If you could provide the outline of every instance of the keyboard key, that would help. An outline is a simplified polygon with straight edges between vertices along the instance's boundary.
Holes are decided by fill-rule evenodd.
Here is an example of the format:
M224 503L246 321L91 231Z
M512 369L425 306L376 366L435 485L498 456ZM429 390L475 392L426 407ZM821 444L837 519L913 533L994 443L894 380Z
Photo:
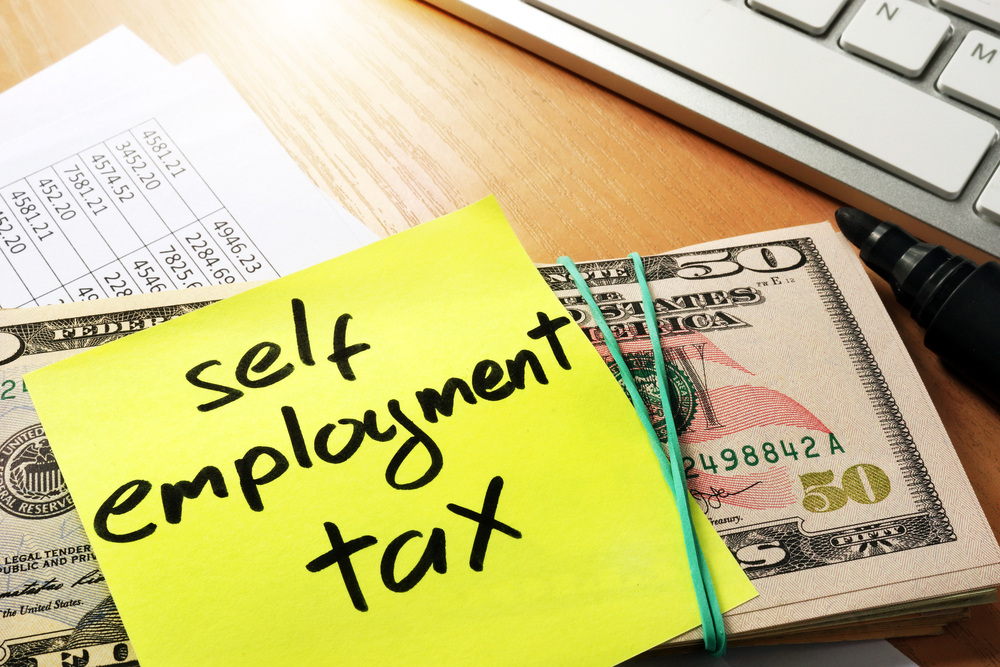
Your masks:
M1000 30L1000 0L934 0L937 6L953 13L996 30Z
M840 45L846 50L908 77L915 77L920 75L936 51L951 32L951 22L944 14L916 4L908 0L867 0L840 37Z
M819 35L826 31L845 4L847 0L747 0L748 6L763 14L771 16L785 22L810 34Z
M976 212L991 219L996 222L1000 222L1000 168L993 175L977 201L975 205Z
M937 87L944 94L977 107L995 116L1000 116L1000 46L1000 39L982 32L970 31L938 80Z
M560 17L736 97L946 199L956 199L997 135L991 124L869 66L859 62L757 14L718 0L529 0Z

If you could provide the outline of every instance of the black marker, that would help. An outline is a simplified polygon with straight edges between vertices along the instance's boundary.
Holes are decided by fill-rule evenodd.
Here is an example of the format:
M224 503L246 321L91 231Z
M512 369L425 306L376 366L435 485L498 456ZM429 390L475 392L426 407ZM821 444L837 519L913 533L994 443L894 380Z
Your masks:
M924 344L951 366L971 380L1000 404L1000 264L992 261L979 266L965 257L955 255L944 247L920 242L901 228L889 222L883 222L857 209L844 207L835 212L837 223L847 239L860 249L860 257L872 270L890 284L898 301L910 310L912 316L926 331Z

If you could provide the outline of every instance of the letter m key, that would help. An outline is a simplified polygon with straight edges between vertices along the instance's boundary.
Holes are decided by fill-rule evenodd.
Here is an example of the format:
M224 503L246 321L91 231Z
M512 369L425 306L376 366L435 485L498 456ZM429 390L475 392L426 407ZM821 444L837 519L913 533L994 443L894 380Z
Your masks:
M994 57L997 53L997 49L995 48L987 53L982 43L978 43L972 53L973 58L977 56L980 61L985 59L989 63L991 64Z

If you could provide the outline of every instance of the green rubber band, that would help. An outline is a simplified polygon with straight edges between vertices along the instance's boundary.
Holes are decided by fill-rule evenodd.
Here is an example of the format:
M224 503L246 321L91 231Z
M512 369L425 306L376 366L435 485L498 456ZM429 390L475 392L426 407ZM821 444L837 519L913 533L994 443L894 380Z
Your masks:
M702 616L706 649L713 655L724 655L726 646L726 637L722 615L709 570L699 543L695 537L689 503L677 502L684 530L685 545L690 563L692 547L696 555L698 568L692 567L692 577ZM687 498L686 476L682 468L682 457L675 423L673 419L666 375L666 365L661 344L653 300L646 281L642 259L636 252L628 255L632 259L643 300L644 312L653 350L659 395L667 429L671 472L675 482L675 487L683 489ZM708 615L702 607L703 601L708 607Z
M706 650L713 656L724 655L726 647L726 638L720 610L708 567L694 534L684 474L680 466L681 456L669 401L666 395L665 368L652 301L639 260L637 264L637 277L644 300L647 323L652 338L657 377L664 414L668 429L668 441L672 462L667 457L631 371L625 361L617 342L584 279L571 259L562 256L558 261L569 273L590 309L596 323L601 331L608 349L619 369L623 383L639 418L645 429L652 449L658 461L661 473L672 494L679 513L686 553L703 628L703 636ZM632 254L634 264L639 256Z

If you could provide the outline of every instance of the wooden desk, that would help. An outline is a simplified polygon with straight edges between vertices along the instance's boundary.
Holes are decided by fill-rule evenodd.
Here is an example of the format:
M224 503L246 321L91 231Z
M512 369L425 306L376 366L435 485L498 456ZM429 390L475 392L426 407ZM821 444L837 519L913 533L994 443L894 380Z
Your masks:
M122 23L175 63L206 51L312 179L383 237L495 193L532 258L547 263L564 254L581 259L661 252L693 243L778 227L831 220L839 203L422 3L405 0L32 0L0 3L0 91L66 56ZM1000 526L1000 410L951 374L922 345L922 333L877 280L882 297L916 363L995 530ZM993 606L976 608L970 620L952 626L945 636L894 641L897 646L921 665L1000 665L1000 610Z

